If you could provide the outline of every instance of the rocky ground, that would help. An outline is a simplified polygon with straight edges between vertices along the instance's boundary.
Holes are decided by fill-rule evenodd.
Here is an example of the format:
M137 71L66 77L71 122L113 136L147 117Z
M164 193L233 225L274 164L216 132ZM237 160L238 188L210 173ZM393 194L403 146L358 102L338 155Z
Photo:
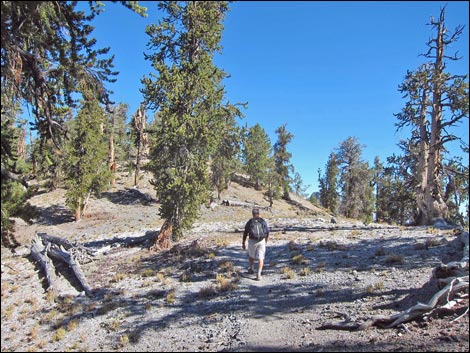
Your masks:
M258 281L246 273L247 255L241 248L241 233L234 231L243 227L250 216L250 208L221 206L201 208L201 219L172 250L150 252L146 243L126 247L128 240L152 235L164 222L158 217L158 203L152 196L153 192L144 179L138 191L131 188L131 178L122 177L114 188L91 201L87 217L76 224L65 207L63 190L39 194L29 201L40 211L30 224L18 222L16 236L20 245L14 251L1 247L1 351L340 351L469 351L469 314L461 316L468 307L468 297L458 312L445 315L430 315L423 320L413 321L391 329L372 327L362 331L318 330L326 321L347 319L360 322L376 315L391 315L407 309L418 302L427 302L438 289L431 272L438 265L462 259L462 247L456 230L431 227L397 227L339 219L332 223L331 217L319 210L303 211L297 207L277 200L272 210L261 214L275 231L270 236L263 279ZM93 250L93 261L81 265L93 292L93 296L86 297L66 269L57 264L60 281L60 297L55 300L47 291L42 272L29 257L31 240L36 232L62 237ZM267 204L262 194L233 182L221 198Z

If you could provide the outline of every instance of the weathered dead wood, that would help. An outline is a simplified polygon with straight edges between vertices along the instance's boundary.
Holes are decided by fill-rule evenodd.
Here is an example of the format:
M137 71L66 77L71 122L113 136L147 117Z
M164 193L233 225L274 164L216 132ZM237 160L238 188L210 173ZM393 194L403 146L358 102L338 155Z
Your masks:
M461 237L464 247L462 260L457 262L452 262L446 265L438 266L442 269L438 271L433 271L434 275L438 274L443 276L447 273L450 277L438 280L440 284L445 284L444 288L440 289L427 303L418 303L404 311L387 317L376 317L361 323L347 321L337 322L328 322L317 328L321 330L330 329L355 331L359 330L363 330L371 326L376 326L388 328L392 328L420 317L431 314L434 311L440 311L445 310L453 312L453 308L462 300L453 298L457 293L463 290L467 291L466 297L468 297L469 281L468 268L469 264L468 245L469 243L468 238L469 236L467 232L462 232ZM464 313L469 313L467 309ZM455 274L461 274L457 276Z
M56 244L63 247L67 250L75 246L71 243L71 242L66 239L65 239L58 237L49 235L46 233L37 233L37 236L44 242L49 243Z
M463 276L468 273L469 261L469 232L462 232L460 235L461 242L463 243L463 255L461 261L456 261L441 265L435 268L433 272L434 276L439 279L451 277L458 277Z
M446 299L446 303L449 302L449 298L455 293L464 288L468 288L469 284L468 280L468 276L465 278L457 278L435 294L430 300L427 304L419 303L400 313L390 316L388 320L384 321L392 321L384 327L389 328L395 327L402 323L406 322L411 321L416 318L421 316L432 312L436 307L438 303L445 299Z
M82 246L72 244L68 240L58 237L49 235L45 233L37 233L32 243L31 250L32 257L40 263L42 268L43 268L50 286L54 292L55 297L59 294L56 283L57 283L57 277L55 274L55 267L51 259L59 260L67 264L72 271L87 295L91 295L91 289L81 269L78 259L79 258L83 259L84 253L91 253L90 250Z
M79 264L74 258L71 253L66 250L62 248L62 249L56 246L51 246L47 252L49 256L57 260L60 260L68 264L69 267L71 268L80 284L84 290L87 296L90 296L92 290L88 284Z
M82 264L87 263L92 261L91 256L94 256L94 252L92 250L78 244L72 244L69 240L65 239L55 236L48 235L47 233L36 233L43 242L48 243L54 244L66 250L71 252L76 259Z
M32 240L31 250L31 254L35 261L39 263L45 274L48 284L48 290L52 290L55 298L58 294L57 284L56 286L57 281L57 277L55 273L55 268L51 260L47 255L47 246L45 247L42 243L36 233L36 237Z

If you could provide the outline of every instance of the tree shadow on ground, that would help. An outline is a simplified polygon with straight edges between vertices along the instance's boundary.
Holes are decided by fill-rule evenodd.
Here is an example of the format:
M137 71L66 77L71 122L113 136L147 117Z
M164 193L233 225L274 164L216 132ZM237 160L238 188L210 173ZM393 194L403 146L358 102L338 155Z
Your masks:
M52 225L50 226L58 225L66 223L74 222L75 218L70 210L64 206L58 204L52 205L48 207L44 207L36 206L39 216L40 214L38 221L35 223L42 225Z
M115 247L132 247L139 246L143 249L145 248L149 248L153 239L158 236L159 230L157 231L146 231L143 236L134 237L130 236L126 237L115 237L108 239L103 239L94 241L90 241L83 244L86 248L100 248L108 246Z
M124 205L129 205L140 204L146 206L153 204L158 202L157 199L146 193L144 193L137 189L125 188L124 190L120 190L112 192L105 192L101 193L101 196L107 198L111 202L115 204Z

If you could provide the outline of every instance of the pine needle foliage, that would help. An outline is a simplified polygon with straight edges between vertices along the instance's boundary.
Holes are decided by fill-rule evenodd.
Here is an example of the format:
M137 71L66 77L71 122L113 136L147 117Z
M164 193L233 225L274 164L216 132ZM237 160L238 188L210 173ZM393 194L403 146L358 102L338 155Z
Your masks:
M228 118L239 115L237 107L224 102L224 88L221 81L228 75L213 64L214 55L222 50L219 44L223 29L222 21L228 9L227 3L215 1L187 2L161 2L158 7L166 16L156 24L149 25L146 30L150 38L148 47L155 51L145 56L157 72L143 78L145 102L148 108L158 111L159 122L154 133L155 144L150 153L150 162L149 167L154 176L152 181L161 204L159 212L161 217L165 219L167 229L172 229L172 238L175 240L181 237L184 229L189 228L197 218L201 205L209 200L210 193L209 160L219 142Z

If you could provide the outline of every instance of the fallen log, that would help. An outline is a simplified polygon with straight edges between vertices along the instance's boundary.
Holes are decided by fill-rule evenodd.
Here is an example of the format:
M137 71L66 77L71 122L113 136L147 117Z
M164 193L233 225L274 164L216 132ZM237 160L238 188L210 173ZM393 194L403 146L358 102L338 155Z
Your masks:
M47 253L53 258L57 260L60 260L66 263L72 270L80 284L84 290L87 296L90 296L92 291L84 275L78 262L74 258L71 253L67 251L56 246L50 247Z
M83 289L87 295L92 295L91 290L81 269L78 258L83 258L83 252L88 253L91 251L82 246L74 245L67 240L59 237L49 235L45 233L37 233L32 243L31 250L32 257L39 262L45 273L50 287L53 291L55 297L60 294L57 285L58 281L54 264L51 259L59 260L65 263L70 268Z
M57 277L55 273L55 268L53 264L51 259L47 257L47 247L44 246L39 238L36 233L36 237L32 241L31 250L31 254L33 258L40 266L43 270L45 274L48 284L48 290L52 291L56 298L58 294L57 284L56 286L57 281Z
M55 236L48 235L47 233L37 233L37 235L43 242L55 244L61 246L67 250L73 247L75 246L71 243L71 242L66 239L65 239Z
M43 242L48 243L54 244L68 251L69 250L73 253L74 257L82 264L87 263L92 261L91 256L95 255L92 250L83 246L76 244L72 244L69 240L65 239L55 236L49 235L46 233L36 233Z

